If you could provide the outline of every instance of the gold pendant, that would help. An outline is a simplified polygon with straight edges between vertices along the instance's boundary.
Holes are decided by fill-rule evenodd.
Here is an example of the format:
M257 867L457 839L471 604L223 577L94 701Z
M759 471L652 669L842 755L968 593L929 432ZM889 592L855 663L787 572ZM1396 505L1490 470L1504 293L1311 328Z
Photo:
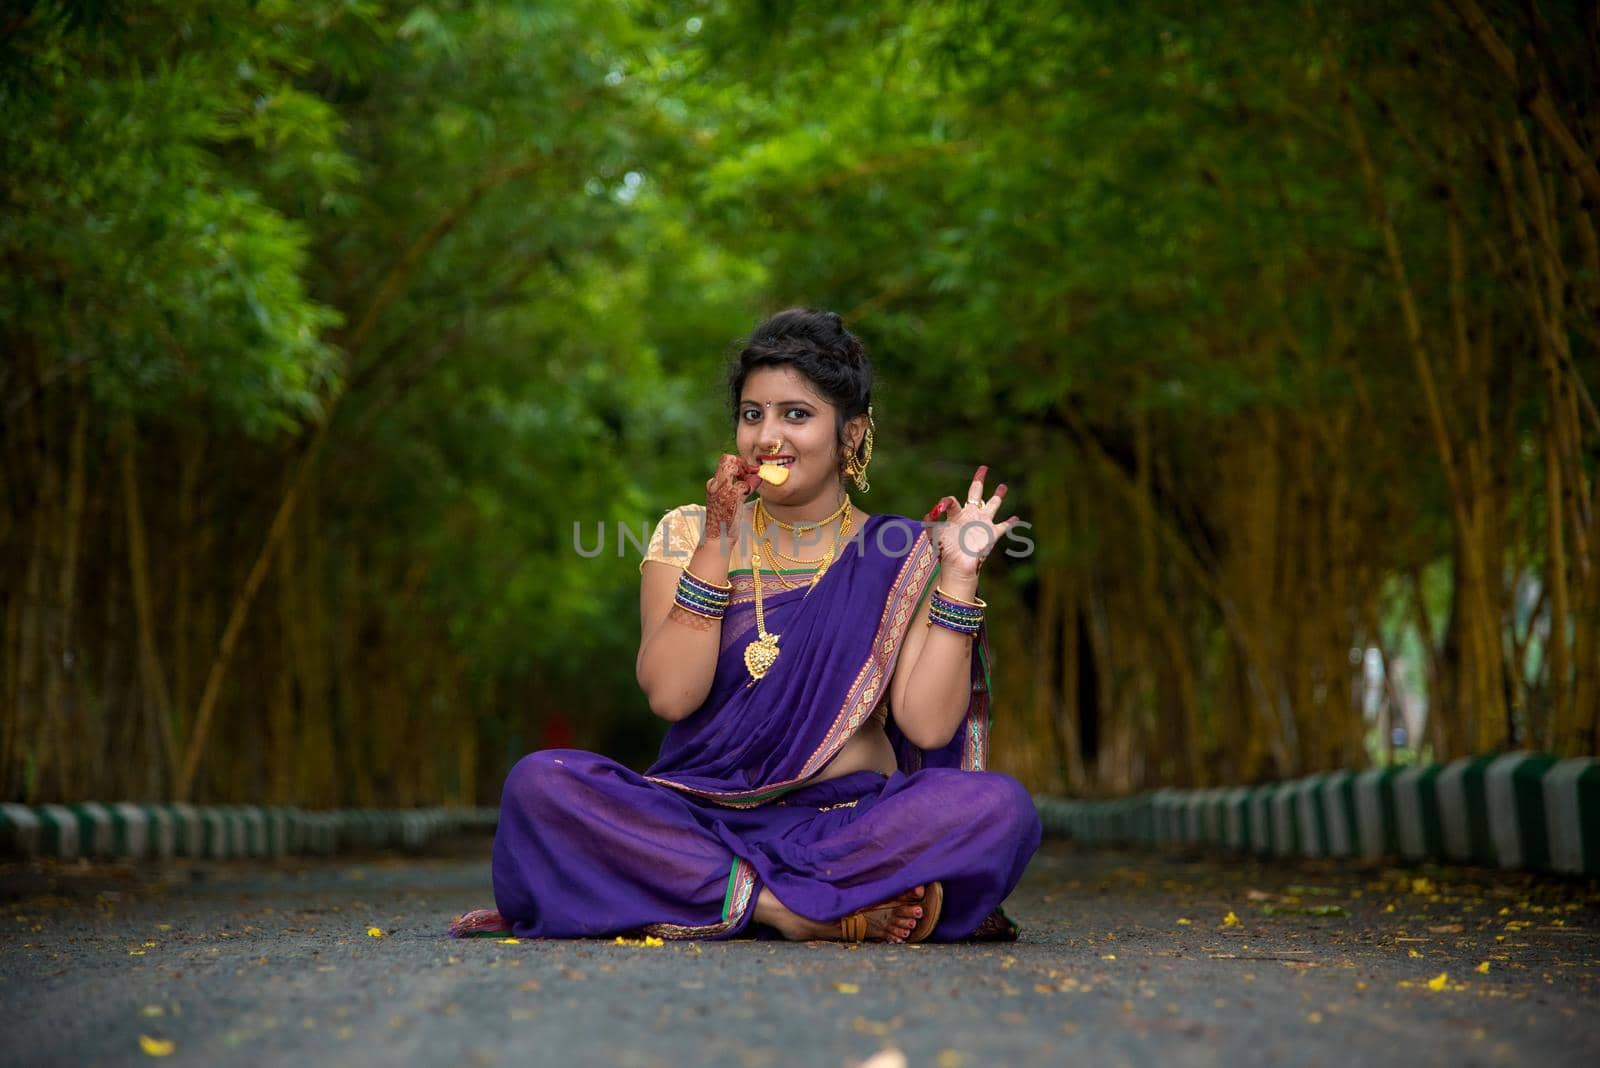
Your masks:
M777 643L779 635L769 633L748 644L744 651L744 661L749 672L754 679L758 680L763 677L775 662L779 654Z

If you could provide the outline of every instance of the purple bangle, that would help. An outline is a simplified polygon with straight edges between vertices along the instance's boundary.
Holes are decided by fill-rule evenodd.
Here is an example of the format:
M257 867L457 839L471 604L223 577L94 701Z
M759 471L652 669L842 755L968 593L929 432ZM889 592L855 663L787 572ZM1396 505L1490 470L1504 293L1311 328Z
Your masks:
M975 603L960 601L949 597L935 586L930 601L929 625L936 624L972 637L978 633L984 620L984 611L987 606L981 599Z
M731 584L725 587L718 587L693 575L685 568L680 575L674 598L676 604L688 611L707 618L722 619L731 600Z

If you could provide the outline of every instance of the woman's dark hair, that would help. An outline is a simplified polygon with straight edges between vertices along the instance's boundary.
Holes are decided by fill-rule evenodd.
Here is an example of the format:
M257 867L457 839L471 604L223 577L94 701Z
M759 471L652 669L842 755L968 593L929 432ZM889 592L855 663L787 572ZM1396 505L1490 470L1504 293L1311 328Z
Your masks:
M737 424L743 387L750 372L763 367L790 365L809 380L836 408L836 445L842 451L847 443L843 430L848 421L869 411L874 373L862 342L845 327L835 312L799 307L782 310L760 323L744 343L729 372L729 385L733 418Z

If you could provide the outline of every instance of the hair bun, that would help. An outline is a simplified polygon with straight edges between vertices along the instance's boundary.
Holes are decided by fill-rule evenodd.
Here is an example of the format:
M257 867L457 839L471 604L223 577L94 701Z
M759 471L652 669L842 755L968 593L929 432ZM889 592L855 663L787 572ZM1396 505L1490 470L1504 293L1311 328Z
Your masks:
M849 331L838 313L807 307L791 307L775 313L760 323L750 335L730 368L729 383L734 420L738 419L740 393L746 375L754 369L771 366L791 366L810 379L822 395L837 407L841 420L868 412L874 375L867 352L861 340Z

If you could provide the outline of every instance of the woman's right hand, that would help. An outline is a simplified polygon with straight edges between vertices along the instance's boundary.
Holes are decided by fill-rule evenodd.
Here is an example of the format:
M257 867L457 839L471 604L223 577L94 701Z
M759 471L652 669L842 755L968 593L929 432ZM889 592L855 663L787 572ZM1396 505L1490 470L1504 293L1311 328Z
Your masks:
M705 541L723 540L726 533L727 545L736 537L738 512L743 502L754 492L759 480L759 466L733 454L725 454L720 457L715 473L706 483L706 512Z

